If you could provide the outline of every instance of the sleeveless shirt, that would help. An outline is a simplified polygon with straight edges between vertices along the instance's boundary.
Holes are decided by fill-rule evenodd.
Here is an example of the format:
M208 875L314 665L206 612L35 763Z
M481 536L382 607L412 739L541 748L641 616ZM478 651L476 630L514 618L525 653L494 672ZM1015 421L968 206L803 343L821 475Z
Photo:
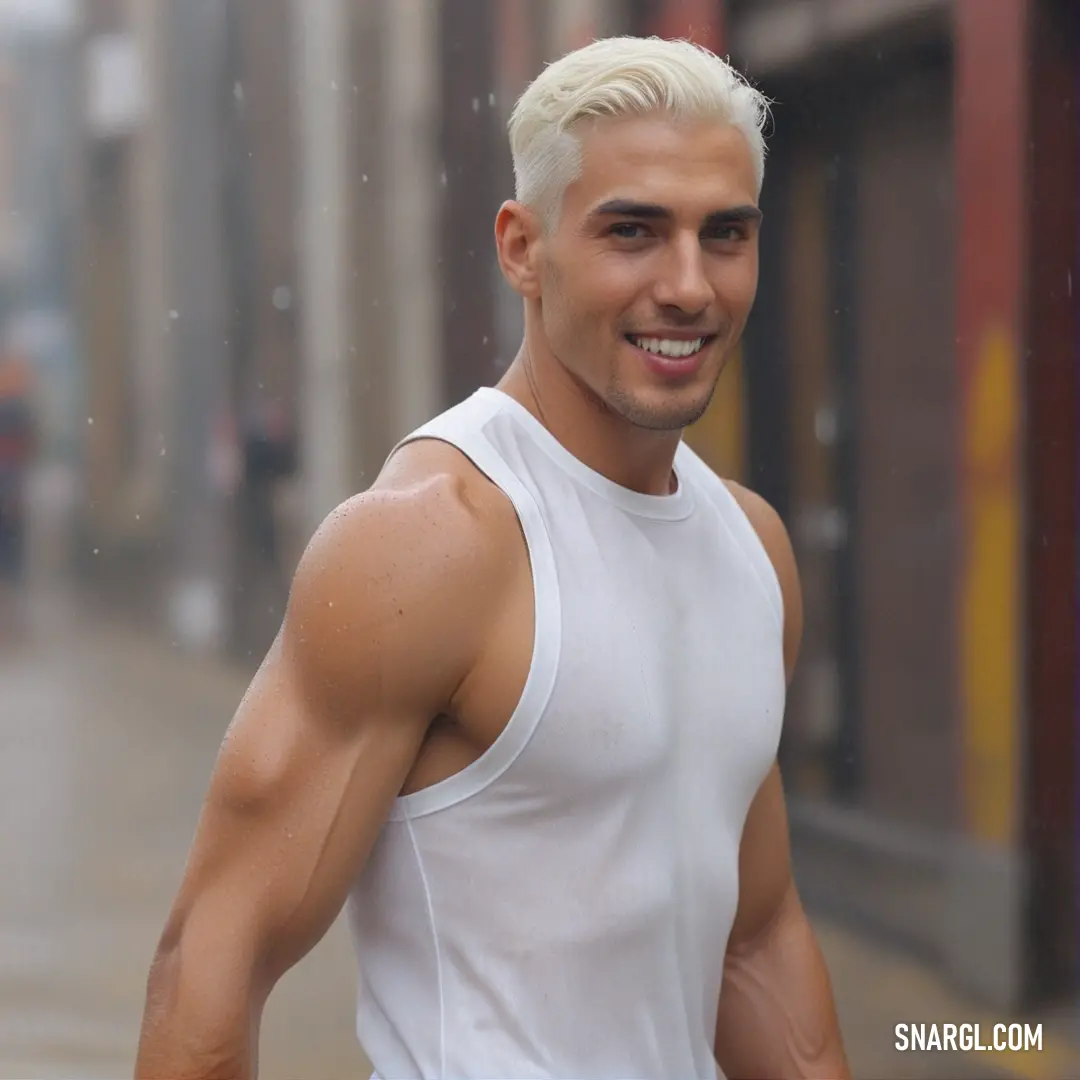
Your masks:
M718 1076L713 1044L725 954L738 896L738 849L748 807L776 757L785 700L782 595L772 563L751 524L726 486L684 442L674 456L675 493L656 497L621 487L579 461L522 405L495 388L484 388L402 440L439 439L456 447L512 502L524 535L532 572L535 617L531 665L518 703L502 733L479 759L445 781L398 799L349 897L347 911L360 968L356 1032L379 1078L690 1080Z

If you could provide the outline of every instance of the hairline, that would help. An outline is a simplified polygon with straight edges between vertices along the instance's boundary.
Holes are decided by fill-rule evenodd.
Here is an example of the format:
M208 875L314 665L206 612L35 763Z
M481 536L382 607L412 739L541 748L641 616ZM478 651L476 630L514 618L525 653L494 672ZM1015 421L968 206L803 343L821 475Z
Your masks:
M558 176L559 188L555 190L544 190L537 201L519 200L536 215L545 236L554 235L561 223L565 196L570 186L582 178L584 167L584 136L586 128L612 123L651 119L658 119L673 125L701 123L709 123L719 127L733 128L741 133L753 158L755 154L752 142L743 125L729 118L719 116L709 110L675 111L662 106L642 111L625 111L613 114L579 116L559 126L552 140L554 150L561 141L572 156L572 166ZM760 199L763 180L758 178L758 169L755 161L755 198Z

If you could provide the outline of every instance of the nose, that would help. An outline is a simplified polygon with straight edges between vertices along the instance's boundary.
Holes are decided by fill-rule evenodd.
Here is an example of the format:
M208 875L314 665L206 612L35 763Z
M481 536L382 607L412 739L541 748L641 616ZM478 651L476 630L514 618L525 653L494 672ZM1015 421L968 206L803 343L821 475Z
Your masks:
M695 234L673 239L669 257L655 289L657 303L665 307L675 308L688 315L701 315L715 299L715 291L707 275L700 240Z

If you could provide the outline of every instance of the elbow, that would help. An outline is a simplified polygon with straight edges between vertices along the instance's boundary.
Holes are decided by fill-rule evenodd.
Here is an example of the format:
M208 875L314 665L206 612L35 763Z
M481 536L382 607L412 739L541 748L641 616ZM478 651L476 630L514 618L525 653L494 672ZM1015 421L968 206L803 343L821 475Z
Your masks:
M242 1078L250 1077L265 998L253 973L252 952L220 927L207 926L194 913L185 919L171 917L159 941L150 966L135 1071L136 1080L222 1076Z
M159 940L152 959L147 980L144 1027L171 1012L171 1002L177 1000L181 962L180 951L181 936L179 929L170 924Z

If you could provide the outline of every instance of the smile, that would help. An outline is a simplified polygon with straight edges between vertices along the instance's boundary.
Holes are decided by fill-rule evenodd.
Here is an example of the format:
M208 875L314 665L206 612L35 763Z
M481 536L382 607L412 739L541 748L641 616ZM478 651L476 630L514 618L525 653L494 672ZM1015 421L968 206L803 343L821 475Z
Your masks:
M627 340L641 350L657 356L678 359L691 357L700 351L713 340L714 335L708 335L693 339L679 339L656 337L641 337L627 334Z

